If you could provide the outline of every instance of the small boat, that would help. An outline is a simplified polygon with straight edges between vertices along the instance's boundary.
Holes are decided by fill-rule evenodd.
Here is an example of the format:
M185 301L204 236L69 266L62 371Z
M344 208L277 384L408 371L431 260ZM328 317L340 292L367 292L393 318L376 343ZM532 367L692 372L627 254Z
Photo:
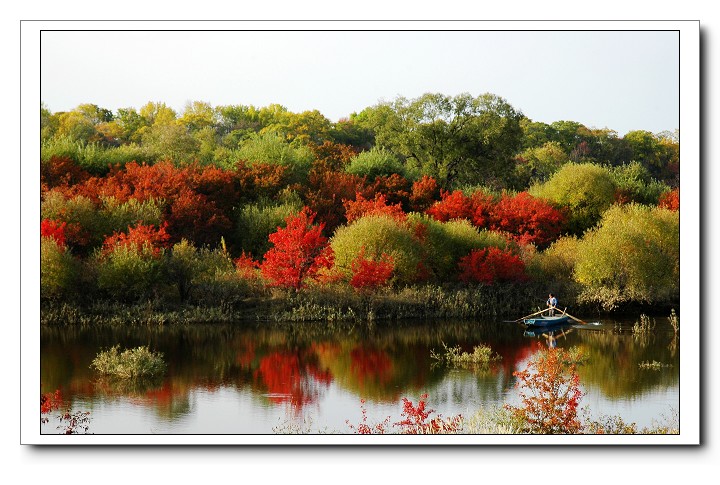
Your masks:
M535 318L524 319L523 322L526 326L533 327L546 327L558 325L566 323L571 319L568 315L564 314L565 315L553 316L542 316Z

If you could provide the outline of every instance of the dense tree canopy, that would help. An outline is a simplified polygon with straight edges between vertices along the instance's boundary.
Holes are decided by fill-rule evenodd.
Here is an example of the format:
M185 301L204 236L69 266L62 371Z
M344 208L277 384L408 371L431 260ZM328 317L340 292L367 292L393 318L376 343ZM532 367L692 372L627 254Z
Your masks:
M375 132L376 143L397 153L404 158L410 169L415 169L438 180L444 185L486 183L501 184L514 167L513 158L521 143L520 113L498 96L487 94L474 98L467 93L452 97L440 94L426 94L413 100L400 97L391 103L383 103L365 110L362 123Z
M344 284L364 293L427 283L461 285L524 284L531 280L602 305L673 300L677 297L679 180L679 133L633 131L622 137L609 128L590 128L569 119L547 123L530 120L499 96L428 93L414 99L400 98L374 105L333 123L315 109L296 113L279 104L214 106L204 101L189 102L179 114L161 101L111 111L90 103L57 114L40 105L42 298L55 299L75 295L136 300L174 295L182 301L236 297L240 288L287 287L304 291L309 285Z

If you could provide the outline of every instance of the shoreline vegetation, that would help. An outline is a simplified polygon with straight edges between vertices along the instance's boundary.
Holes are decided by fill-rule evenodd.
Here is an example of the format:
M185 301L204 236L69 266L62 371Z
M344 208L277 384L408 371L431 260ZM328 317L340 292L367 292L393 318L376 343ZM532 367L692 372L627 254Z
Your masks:
M429 93L414 99L402 98L377 104L334 123L315 110L296 114L281 106L212 106L203 102L188 103L183 114L155 102L114 112L86 103L69 112L52 113L41 105L40 268L41 324L52 325L104 323L149 324L228 322L387 321L414 319L512 317L545 307L545 294L559 294L561 306L576 314L620 312L633 308L655 315L679 306L679 133L630 132L621 138L611 129L592 129L574 121L534 122L495 94L447 96Z
M392 325L392 322L413 321L440 321L448 319L471 320L498 320L518 317L519 302L525 303L521 308L543 309L534 293L516 293L517 288L508 288L502 293L496 288L443 288L439 286L425 286L395 291L387 290L370 298L364 297L347 290L340 292L323 291L295 294L278 292L274 295L239 298L213 305L163 302L157 299L130 304L109 300L100 300L82 303L42 301L40 323L47 326L120 324L124 325L247 324L321 323L326 325L360 323ZM581 315L607 316L646 313L661 316L675 310L672 304L647 306L625 306L613 312L600 312L597 308L583 307L573 311ZM492 298L487 296L493 291Z

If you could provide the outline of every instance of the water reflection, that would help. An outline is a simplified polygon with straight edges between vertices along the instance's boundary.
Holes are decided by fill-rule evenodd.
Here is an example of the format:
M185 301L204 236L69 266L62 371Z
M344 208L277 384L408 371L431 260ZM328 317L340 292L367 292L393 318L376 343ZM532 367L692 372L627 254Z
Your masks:
M107 427L130 433L270 433L280 417L299 419L309 416L317 423L341 432L348 430L343 421L358 413L354 406L362 397L380 414L394 408L402 397L415 397L427 392L435 409L446 416L513 400L514 371L524 367L534 353L550 342L548 331L526 332L522 327L494 322L436 322L424 324L367 327L360 325L325 331L317 325L293 325L264 328L238 326L95 327L43 328L41 334L41 392L61 389L66 398L93 409L91 431L98 433ZM612 321L599 328L569 328L552 331L553 345L565 348L578 347L589 357L588 364L578 367L580 379L598 413L611 414L615 402L634 402L624 419L650 426L646 411L650 405L657 407L659 396L672 403L677 402L679 359L670 334L662 329L640 339ZM165 355L168 365L167 375L159 380L128 383L99 377L88 367L98 351L119 343L124 348L144 345ZM474 346L487 344L503 359L480 369L454 369L435 365L429 354L442 348L443 344L471 352ZM672 366L655 371L639 368L639 362L658 361ZM109 423L133 422L127 413L142 413L136 428ZM208 422L207 412L225 424ZM52 426L42 432L55 432Z

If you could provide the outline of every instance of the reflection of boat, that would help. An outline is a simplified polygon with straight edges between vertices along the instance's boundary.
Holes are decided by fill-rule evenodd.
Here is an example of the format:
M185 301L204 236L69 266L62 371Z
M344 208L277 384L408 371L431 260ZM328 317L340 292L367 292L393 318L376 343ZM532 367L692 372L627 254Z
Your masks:
M570 319L569 315L563 314L565 315L553 316L543 316L535 318L524 319L523 322L526 326L531 327L548 327L562 324L567 323Z
M567 323L563 324L560 324L540 327L540 326L526 328L522 335L525 337L535 337L546 336L546 338L548 334L560 334L569 333L576 327L571 323Z

